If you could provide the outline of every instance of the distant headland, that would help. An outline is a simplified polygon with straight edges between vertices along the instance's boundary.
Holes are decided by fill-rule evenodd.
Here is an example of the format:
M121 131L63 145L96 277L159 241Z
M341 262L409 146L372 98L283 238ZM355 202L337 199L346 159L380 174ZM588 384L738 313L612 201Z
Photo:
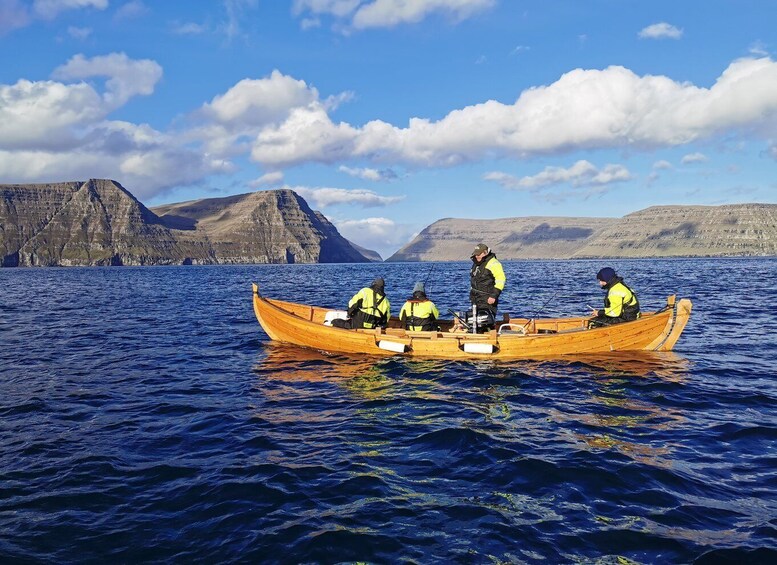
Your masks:
M320 212L311 210L303 198L289 189L263 191L220 198L212 198L147 208L115 180L93 179L86 181L39 184L0 184L0 258L2 266L70 266L369 262L382 260L379 254L346 240ZM655 206L618 218L519 217L488 220L446 218L433 223L386 261L433 261L466 260L469 249L482 240L492 247L502 259L546 259L664 257L777 256L777 204L753 204L712 206Z
M361 250L347 241L323 215L310 209L305 200L290 190L275 190L172 204L149 209L116 181L93 179L88 181L45 184L0 185L0 256L3 266L76 266L289 263L369 262L378 255L368 250Z
M386 261L440 261L465 259L471 248L481 240L491 246L501 259L574 259L599 258L777 256L777 205L753 203L715 206L655 206L617 218L520 217L489 220L461 219L442 219L425 228L415 239L391 256Z

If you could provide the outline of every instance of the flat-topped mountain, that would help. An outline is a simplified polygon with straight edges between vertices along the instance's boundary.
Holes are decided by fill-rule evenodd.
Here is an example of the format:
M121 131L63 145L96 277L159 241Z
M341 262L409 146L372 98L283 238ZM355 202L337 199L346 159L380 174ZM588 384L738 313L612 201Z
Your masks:
M428 226L415 239L391 256L386 261L433 261L466 260L474 246L481 241L487 243L501 259L559 259L621 257L626 258L649 257L768 256L777 255L777 204L739 204L718 206L655 206L618 218L519 217L490 220L458 219L442 219Z
M18 185L0 185L0 259L2 266L147 265L183 264L361 262L370 260L344 239L324 216L310 209L303 199L291 190L264 191L224 198L213 198L148 209L116 181L93 179L85 182Z

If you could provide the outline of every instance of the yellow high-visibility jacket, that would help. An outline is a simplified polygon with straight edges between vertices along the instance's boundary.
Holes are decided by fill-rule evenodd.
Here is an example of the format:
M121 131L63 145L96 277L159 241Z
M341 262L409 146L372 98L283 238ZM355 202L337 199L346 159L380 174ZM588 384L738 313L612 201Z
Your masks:
M400 319L406 329L413 331L433 331L437 329L437 321L439 318L439 311L433 302L427 299L409 300L405 302L400 312Z
M351 317L354 322L353 327L358 328L366 328L370 329L374 328L378 325L385 325L388 321L390 317L390 302L386 296L377 292L369 287L365 287L356 293L349 302L349 306L348 310Z

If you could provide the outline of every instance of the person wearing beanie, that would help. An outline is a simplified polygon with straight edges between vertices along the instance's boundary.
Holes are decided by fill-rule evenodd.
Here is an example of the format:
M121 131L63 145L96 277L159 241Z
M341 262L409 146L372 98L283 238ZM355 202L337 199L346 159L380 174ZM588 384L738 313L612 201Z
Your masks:
M604 302L604 309L592 310L593 317L589 320L588 327L593 328L635 320L640 317L640 311L639 302L635 293L624 283L622 278L618 276L613 268L609 267L601 268L596 276L602 289L607 292Z
M405 329L412 331L438 331L437 321L439 318L439 311L433 302L429 300L425 292L425 287L423 282L416 282L411 296L404 304L400 312L400 319Z
M370 285L359 290L350 300L348 306L348 319L342 320L332 320L332 326L347 329L373 329L379 326L385 328L390 318L390 303L385 294L385 280L378 276Z
M471 303L477 307L478 312L484 312L489 314L491 319L495 319L499 297L505 286L506 279L502 265L486 244L480 242L471 254L472 260L470 298ZM489 328L493 323L482 327L483 331Z

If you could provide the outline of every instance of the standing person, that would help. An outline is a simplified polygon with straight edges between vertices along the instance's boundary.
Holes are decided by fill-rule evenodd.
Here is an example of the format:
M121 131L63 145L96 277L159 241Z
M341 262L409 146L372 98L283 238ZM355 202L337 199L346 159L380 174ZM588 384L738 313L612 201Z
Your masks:
M348 306L348 320L333 320L331 326L348 329L372 329L378 326L386 327L390 316L390 303L385 294L385 280L379 277L374 280L369 287L362 288L350 299Z
M491 319L489 325L493 326L498 306L498 299L504 288L506 280L502 265L497 259L495 254L483 243L478 243L471 255L473 263L471 270L470 302L477 307L478 312L490 314Z
M438 330L437 321L439 318L439 311L433 302L429 300L425 292L425 287L423 282L417 282L414 287L412 295L404 304L400 312L400 320L406 329L412 331L434 331Z
M622 278L617 275L614 269L607 267L600 269L596 276L602 289L607 292L604 302L605 309L591 310L594 317L589 320L588 329L639 319L640 315L639 302L635 293L624 283Z

